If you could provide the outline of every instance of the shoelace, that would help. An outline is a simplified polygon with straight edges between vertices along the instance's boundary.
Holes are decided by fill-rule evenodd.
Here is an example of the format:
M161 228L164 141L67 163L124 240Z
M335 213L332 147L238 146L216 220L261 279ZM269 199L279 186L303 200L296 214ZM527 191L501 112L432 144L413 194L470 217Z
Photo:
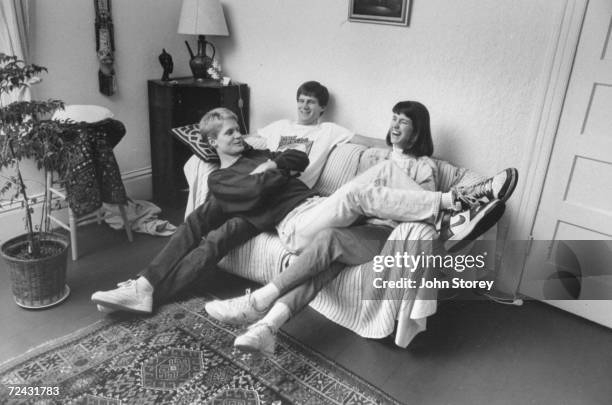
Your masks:
M466 187L464 191L466 193L472 194L475 198L479 198L486 197L492 200L494 197L492 193L492 186L493 178L491 177L485 181L472 186Z
M461 204L464 209L472 209L480 205L479 199L472 193L468 193L462 188L460 189L454 189L455 193L455 197Z
M248 289L245 289L245 295L236 299L232 302L232 304L237 305L239 309L247 308L251 308L256 311L257 311L257 309L254 304L250 288L246 288ZM245 317L247 316L243 314Z
M131 287L135 282L135 280L131 279L128 280L123 282L118 283L117 286L117 287L122 288Z
M251 290L252 289L249 288L245 289L245 295L246 299L243 303L243 306L249 306L254 308L254 304L253 306L251 299L252 300ZM242 302L244 300L241 300L238 302Z

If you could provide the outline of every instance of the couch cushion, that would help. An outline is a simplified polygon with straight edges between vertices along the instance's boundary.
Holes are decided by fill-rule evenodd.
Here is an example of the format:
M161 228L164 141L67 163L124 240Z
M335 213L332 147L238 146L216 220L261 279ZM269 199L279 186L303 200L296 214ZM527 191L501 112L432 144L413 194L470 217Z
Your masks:
M354 144L340 144L333 149L324 167L321 176L313 188L324 196L328 196L356 175L361 155L366 148L365 146Z

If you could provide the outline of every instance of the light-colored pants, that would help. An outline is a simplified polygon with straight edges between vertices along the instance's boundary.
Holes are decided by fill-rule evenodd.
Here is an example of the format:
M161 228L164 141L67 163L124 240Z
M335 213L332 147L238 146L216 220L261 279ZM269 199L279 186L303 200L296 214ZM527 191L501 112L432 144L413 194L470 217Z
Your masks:
M279 237L287 249L295 253L301 252L320 231L334 227L348 227L363 217L373 217L404 222L421 221L433 223L439 211L441 193L425 190L391 161L384 161L374 166L344 185L328 197L314 197L307 200L289 213L277 226Z
M391 232L391 228L368 224L344 228L333 228L320 232L288 268L275 277L271 281L279 290L281 295L277 301L285 304L290 309L292 317L312 301L321 289L330 282L344 269L348 266L360 265L369 261L380 252Z

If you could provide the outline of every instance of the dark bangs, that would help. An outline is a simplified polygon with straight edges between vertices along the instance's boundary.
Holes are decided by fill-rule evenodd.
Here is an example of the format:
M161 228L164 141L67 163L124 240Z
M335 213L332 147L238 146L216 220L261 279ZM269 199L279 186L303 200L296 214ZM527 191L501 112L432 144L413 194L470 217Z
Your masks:
M403 150L404 153L413 155L418 157L423 156L432 156L434 149L430 126L430 117L427 108L421 103L414 101L401 101L396 104L391 111L395 114L402 114L411 119L414 130L413 142ZM387 144L391 145L389 132L387 133L386 140Z

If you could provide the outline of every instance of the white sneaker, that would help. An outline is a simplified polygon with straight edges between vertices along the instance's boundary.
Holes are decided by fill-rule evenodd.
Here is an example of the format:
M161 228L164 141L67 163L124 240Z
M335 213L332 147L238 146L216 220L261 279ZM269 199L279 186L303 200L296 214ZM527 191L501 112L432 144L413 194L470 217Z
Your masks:
M112 308L108 307L98 304L97 306L97 310L102 313L105 314L109 314L118 311Z
M267 323L259 322L248 328L247 332L237 337L234 342L234 347L245 352L260 352L266 355L273 355L275 349L277 329Z
M477 238L493 226L501 217L505 210L505 204L499 200L494 200L487 203L477 205L470 209L454 213L443 218L442 227L440 234L440 239L444 241L444 246L447 252L456 252Z
M250 289L247 289L245 295L240 297L224 300L214 300L207 303L206 302L205 309L209 315L215 319L228 324L235 325L249 325L261 319L267 312L267 310L261 311L255 308L252 297L251 296Z
M107 291L96 291L91 297L91 301L104 307L131 312L148 314L152 312L152 300L153 302L152 292L143 291L139 289L135 280L129 280L124 282L117 284L118 288Z

